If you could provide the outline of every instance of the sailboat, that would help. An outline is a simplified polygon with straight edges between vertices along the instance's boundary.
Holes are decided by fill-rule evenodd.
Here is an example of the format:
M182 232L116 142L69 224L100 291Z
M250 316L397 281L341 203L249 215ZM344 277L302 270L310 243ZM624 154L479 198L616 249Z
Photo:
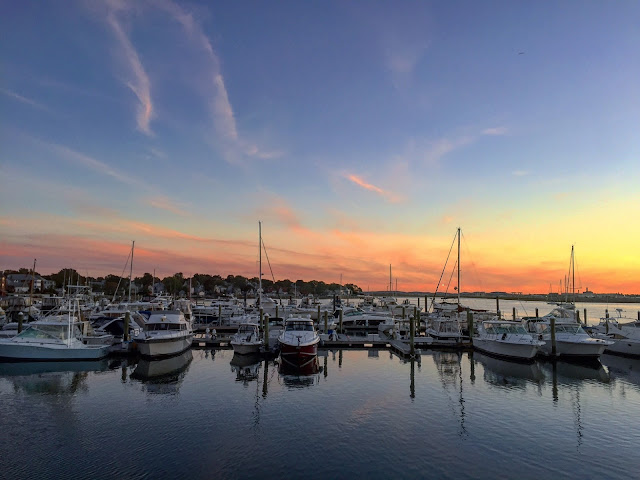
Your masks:
M585 331L577 320L575 305L575 268L574 247L572 245L569 272L571 278L572 298L570 303L568 297L568 287L566 291L565 302L558 303L550 313L540 318L529 318L526 323L530 332L537 334L539 339L546 343L539 348L541 353L548 356L554 356L552 341L551 325L553 320L555 328L555 342L556 346L555 357L578 357L599 358L606 348L613 345L612 341L601 338L593 338Z
M262 336L260 334L258 322L260 318L253 315L248 315L243 322L239 324L238 332L232 336L230 343L235 354L244 355L249 355L259 353L263 342ZM258 304L262 309L262 249L261 222L259 222L259 273Z

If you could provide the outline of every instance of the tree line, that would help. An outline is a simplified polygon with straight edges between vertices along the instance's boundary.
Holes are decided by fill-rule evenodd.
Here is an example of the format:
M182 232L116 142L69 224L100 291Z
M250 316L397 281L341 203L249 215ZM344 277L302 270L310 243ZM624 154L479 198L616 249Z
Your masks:
M155 283L157 293L159 282L164 287L164 291L172 295L189 295L190 286L196 294L200 292L207 296L212 296L230 293L254 293L258 290L259 280L257 276L250 278L239 275L228 275L224 278L220 275L201 274L197 273L190 277L186 276L181 272L163 278L155 277L148 272L141 276L133 278L132 289L132 294L147 296L153 294L153 287ZM103 277L84 276L73 268L63 268L59 272L48 275L40 275L34 271L35 275L55 282L55 287L48 290L39 291L35 293L55 293L55 289L61 289L65 285L84 285L91 286L94 291L100 291L109 296L116 294L124 295L128 294L129 286L129 278L110 274ZM362 289L353 283L342 285L315 280L308 281L300 280L292 281L288 279L274 281L263 278L262 283L263 291L268 294L280 294L285 296L302 295L311 295L322 296L331 295L341 291L354 295L363 294ZM17 270L4 270L5 276L12 273L32 274L31 269L24 268Z

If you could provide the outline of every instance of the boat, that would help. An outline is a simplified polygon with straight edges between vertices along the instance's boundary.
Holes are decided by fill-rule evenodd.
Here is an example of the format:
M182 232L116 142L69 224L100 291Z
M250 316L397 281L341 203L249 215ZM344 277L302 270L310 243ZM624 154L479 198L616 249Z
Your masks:
M244 355L259 353L263 342L262 338L260 334L259 327L257 323L246 322L239 325L238 332L231 337L230 343L235 354Z
M640 320L626 319L622 316L622 309L617 309L618 317L614 318L605 317L600 319L600 323L598 325L591 327L594 338L601 338L613 342L613 344L608 346L605 350L606 353L610 353L629 356L640 356Z
M539 318L529 318L523 319L529 332L537 335L539 339L545 342L539 350L541 354L548 356L553 356L553 350L551 328L551 321L553 320L555 324L555 329L556 357L583 357L598 358L608 348L613 345L613 341L602 338L595 338L589 335L583 328L581 324L571 318L564 317L561 315L555 317L554 312L559 312L564 311L566 314L566 309L554 309L551 313Z
M109 352L109 345L85 345L82 340L82 333L75 318L69 315L64 319L58 316L30 322L22 332L11 338L5 339L0 339L0 358L7 360L47 361L82 360L94 360L106 357Z
M178 354L190 347L193 339L193 332L191 324L186 320L184 315L181 311L173 310L151 312L141 332L133 339L137 349L142 356L152 357L169 356Z
M500 320L481 321L478 325L478 332L473 338L473 344L474 348L488 354L515 359L526 360L533 359L544 342L533 337L524 327L520 322Z
M285 328L278 338L278 342L280 347L280 354L283 361L296 366L302 367L313 361L317 355L317 350L320 339L318 334L310 317L290 317L285 322Z
M554 347L552 337L552 322L555 326L555 357L569 357L591 359L598 359L605 349L613 345L613 341L602 338L594 338L587 333L579 322L575 306L575 271L574 248L572 245L569 271L573 300L566 298L564 302L556 304L550 313L542 317L523 317L523 322L530 333L538 334L538 339L546 342L540 349L540 353L547 356L554 356ZM568 298L568 285L566 294Z

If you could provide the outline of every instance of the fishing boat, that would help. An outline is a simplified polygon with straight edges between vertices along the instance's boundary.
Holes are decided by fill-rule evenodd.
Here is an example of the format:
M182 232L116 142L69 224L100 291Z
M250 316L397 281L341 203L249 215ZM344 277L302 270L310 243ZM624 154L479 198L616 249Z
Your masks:
M611 353L628 356L640 356L640 320L626 319L622 316L622 309L617 309L618 317L614 318L605 317L600 319L600 323L592 328L594 338L601 338L613 342L613 344L608 346L605 350L606 353Z
M175 355L182 352L190 347L193 339L193 332L191 324L186 320L184 315L181 311L173 310L152 312L144 325L142 330L138 335L134 337L134 342L141 355L149 357L158 357Z
M108 355L109 345L87 345L83 343L80 325L74 318L69 315L65 318L57 316L34 321L29 323L24 331L11 338L5 339L0 339L0 358L10 360L47 361L80 360L92 360L104 358Z
M231 337L230 343L235 354L244 355L259 353L263 342L262 338L260 334L258 324L247 322L239 324L238 332Z
M545 343L535 338L526 330L522 324L518 322L499 320L491 320L489 321L484 321L478 324L478 332L473 339L473 344L474 348L489 354L515 359L526 360L532 359L537 353L540 347Z
M313 361L317 355L317 350L320 339L314 327L313 321L308 317L291 317L285 321L285 329L278 338L281 358L286 362L290 364L302 367Z

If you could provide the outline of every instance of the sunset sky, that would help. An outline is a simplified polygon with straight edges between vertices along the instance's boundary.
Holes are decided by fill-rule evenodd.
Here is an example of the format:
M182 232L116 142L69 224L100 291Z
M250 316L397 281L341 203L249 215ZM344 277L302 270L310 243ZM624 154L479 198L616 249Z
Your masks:
M576 287L599 292L640 293L640 1L491 2L292 1L180 2L168 1L0 1L0 269L27 267L37 258L37 270L44 275L69 266L92 276L122 273L132 241L136 242L134 276L155 270L160 277L176 272L258 276L258 220L263 221L263 240L276 279L355 283L367 291L388 287L390 263L400 290L433 291L458 227L462 227L462 291L556 292L569 266L571 245L576 245Z

